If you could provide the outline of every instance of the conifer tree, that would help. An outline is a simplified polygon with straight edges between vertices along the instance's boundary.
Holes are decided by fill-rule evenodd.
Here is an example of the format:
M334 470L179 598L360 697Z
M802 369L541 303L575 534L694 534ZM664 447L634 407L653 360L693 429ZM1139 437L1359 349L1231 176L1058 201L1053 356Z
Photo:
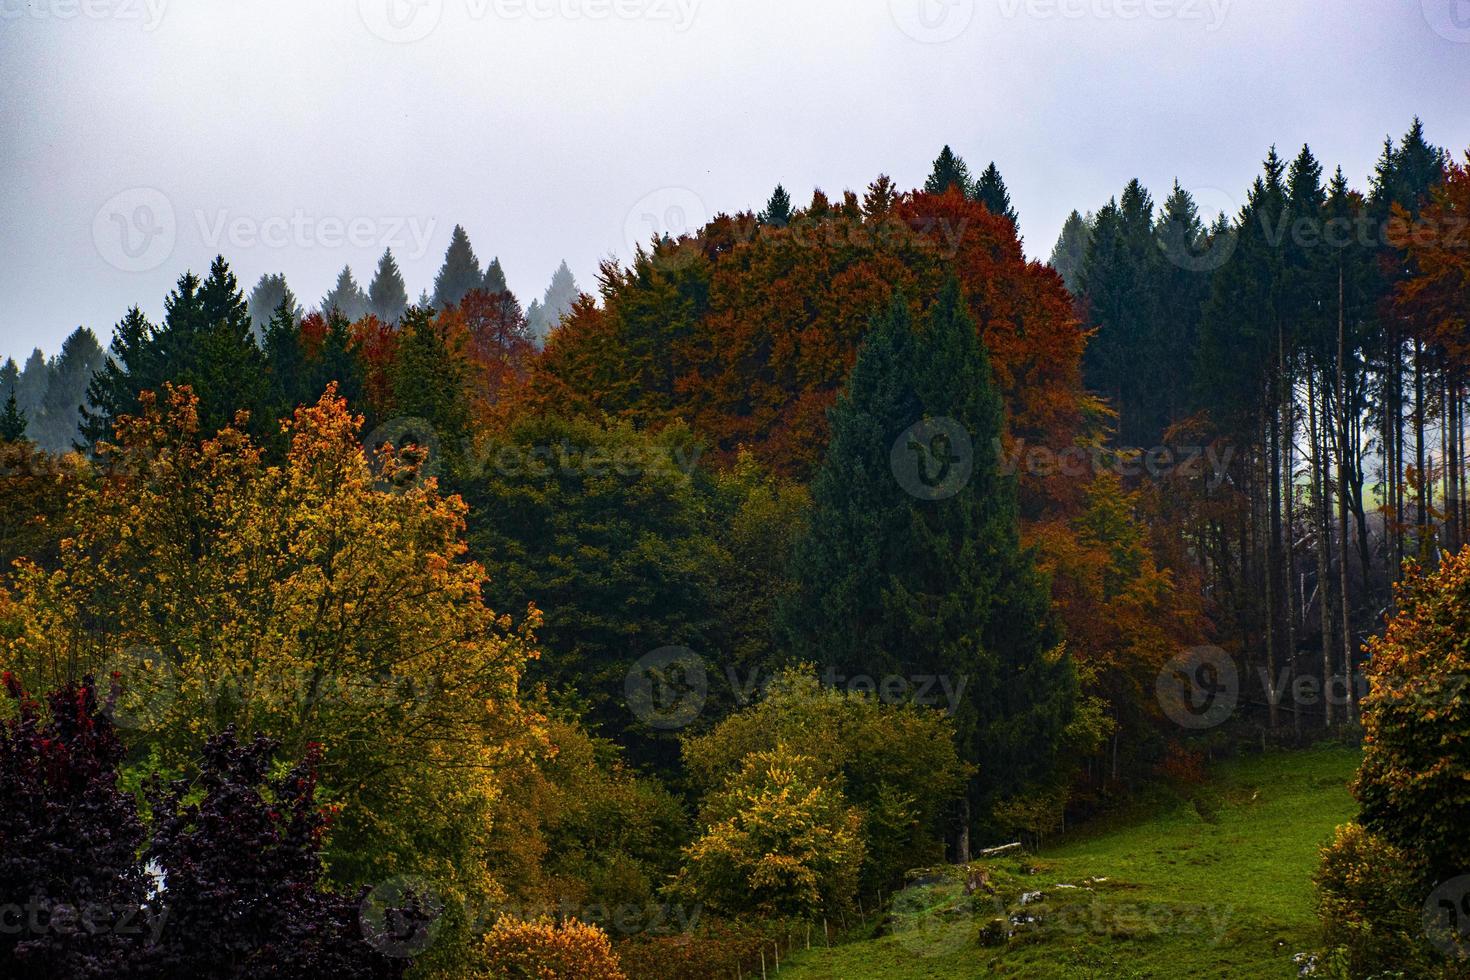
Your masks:
M446 253L444 263L435 279L433 302L434 307L441 311L458 304L468 292L482 287L485 278L464 227L456 224Z
M848 675L942 676L959 692L955 720L961 754L979 768L970 796L983 821L995 802L1050 783L1056 773L1057 748L1071 716L1076 684L1070 660L1061 653L1047 583L1020 542L1016 481L998 466L1004 412L984 348L955 283L951 282L934 305L925 329L914 330L907 304L900 299L875 323L830 417L832 434L825 460L812 486L811 522L792 559L793 595L783 603L779 621L793 657Z
M283 302L287 303L298 323L303 314L297 299L287 284L283 273L275 274L263 274L252 291L248 301L254 334L258 343L263 343L265 330L270 321Z
M19 369L13 358L7 357L0 367L0 398L7 398L16 393L19 377Z
M24 413L20 411L13 389L6 397L4 411L0 415L0 443L7 442L19 442L25 440L28 422Z
M61 351L49 366L50 378L40 411L31 429L32 439L42 448L55 454L74 449L79 437L78 428L89 385L95 372L103 365L104 353L94 333L86 328L80 327L64 341Z
M781 228L789 224L793 214L792 202L788 193L782 185L778 184L771 196L764 210L758 214L758 220L761 224Z
M580 289L567 263L563 260L554 274L541 301L533 301L527 312L527 320L533 341L539 346L543 346L550 333L572 309L580 295Z
M368 290L368 311L385 324L396 324L408 305L408 297L404 280L390 249L385 249Z
M356 322L369 312L369 300L356 281L349 266L344 266L333 288L321 301L320 311L324 317L330 317L333 311L337 311L350 322Z
M393 394L398 416L423 420L429 423L447 460L453 463L468 437L471 417L469 403L467 355L456 339L445 335L431 310L416 307L405 313L400 330L401 339L393 369Z
M1068 290L1076 297L1079 293L1081 282L1081 270L1091 232L1092 220L1090 215L1086 218L1074 209L1068 216L1052 252L1049 264L1062 278Z
M947 144L935 160L931 174L923 185L923 192L933 194L942 194L954 187L962 194L969 197L973 190L972 178L965 161L954 153Z
M497 257L492 259L486 268L482 287L484 291L490 294L506 293L510 290L500 261Z
M995 163L991 162L976 182L972 196L986 207L992 214L1005 217L1018 226L1018 216L1012 204L1010 196L1003 179Z
M30 416L40 411L50 379L50 375L46 359L39 348L33 350L19 374L16 386L17 399L21 410Z

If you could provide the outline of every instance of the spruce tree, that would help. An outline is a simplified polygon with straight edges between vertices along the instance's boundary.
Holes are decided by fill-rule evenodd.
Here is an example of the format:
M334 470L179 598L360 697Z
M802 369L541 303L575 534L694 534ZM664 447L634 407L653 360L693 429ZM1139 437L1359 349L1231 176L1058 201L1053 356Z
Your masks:
M252 291L248 301L253 331L258 343L263 343L266 327L283 302L288 304L297 322L299 322L303 314L296 297L287 284L283 273L263 274Z
M1154 277L1151 283L1154 355L1141 363L1148 366L1148 393L1143 406L1149 420L1148 440L1161 442L1165 429L1188 415L1194 383L1193 369L1203 305L1209 294L1213 266L1219 257L1228 257L1228 251L1214 248L1192 195L1176 181L1161 209L1153 232L1158 260L1153 261Z
M399 417L425 420L432 427L446 460L452 464L468 439L471 416L468 394L468 360L464 351L440 329L432 310L416 307L405 313L400 331L400 340L392 376L394 403Z
M50 374L46 359L41 350L37 348L32 351L20 372L16 386L17 399L21 410L31 416L40 411L50 379Z
M356 281L349 266L344 266L333 288L321 301L320 310L323 317L330 318L334 310L351 322L356 322L369 312L369 300Z
M1016 479L1001 472L998 450L1004 411L992 379L989 359L955 282L949 283L933 307L926 328L915 331L907 304L900 298L874 325L831 415L831 442L811 489L811 525L795 549L791 568L794 590L779 612L780 628L795 661L809 661L842 675L940 677L961 695L954 707L960 750L979 769L970 794L982 821L996 801L1046 785L1056 776L1058 747L1072 712L1076 684L1071 663L1059 650L1060 634L1051 612L1049 586L1020 542Z
M77 446L79 435L79 425L89 385L96 371L101 368L105 355L94 333L86 328L80 327L64 340L61 351L49 366L50 380L40 411L31 427L32 438L41 448L54 453L68 452Z
M510 292L499 258L495 257L486 267L482 287L484 291L492 295Z
M1062 278L1068 290L1075 296L1079 294L1083 260L1091 234L1092 216L1085 217L1074 209L1067 218L1050 258L1049 264Z
M396 324L408 305L408 297L404 280L390 249L385 249L368 290L368 308L370 313L386 324Z
M435 280L433 303L435 308L441 311L458 304L468 292L482 287L484 276L467 234L462 226L456 225L446 252L444 263Z
M533 341L539 346L543 346L551 331L560 325L561 321L572 309L580 295L580 290L572 273L566 262L562 261L552 278L541 302L533 301L527 312L527 321Z
M991 162L975 184L973 197L985 206L992 214L1005 217L1011 221L1013 225L1018 225L1018 217L1003 179L995 163Z
M25 440L28 422L26 416L19 408L15 394L13 390L6 396L4 412L0 414L0 442L19 442Z
M778 184L771 196L764 210L759 213L757 217L760 224L781 228L789 224L793 214L792 200L783 185Z
M966 196L970 196L973 190L971 175L965 161L954 153L950 147L946 144L934 162L931 174L923 185L923 192L931 194L942 194L953 188Z
M7 399L16 392L19 379L19 369L13 358L7 357L3 365L0 365L0 399Z

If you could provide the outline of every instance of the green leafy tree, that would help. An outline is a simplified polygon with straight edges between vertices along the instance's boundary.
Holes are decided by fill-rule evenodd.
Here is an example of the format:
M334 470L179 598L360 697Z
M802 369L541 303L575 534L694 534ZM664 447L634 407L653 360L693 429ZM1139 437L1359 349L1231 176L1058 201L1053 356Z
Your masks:
M385 249L368 290L368 311L385 324L393 324L397 322L408 306L408 296L402 275L390 249Z
M794 595L781 612L792 656L850 675L944 678L956 690L963 683L954 714L961 756L980 768L969 795L984 819L996 801L1051 782L1056 775L1058 746L1072 715L1076 680L1051 614L1049 586L1019 541L1016 479L1000 472L998 454L1004 415L988 360L956 284L950 282L934 305L926 327L916 330L901 299L874 325L831 416L832 436L825 461L812 485L812 522L793 559Z

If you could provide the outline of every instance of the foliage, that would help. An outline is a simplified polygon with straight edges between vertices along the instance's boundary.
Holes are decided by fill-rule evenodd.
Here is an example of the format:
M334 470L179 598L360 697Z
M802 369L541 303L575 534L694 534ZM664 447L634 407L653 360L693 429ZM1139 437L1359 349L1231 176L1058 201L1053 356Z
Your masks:
M1421 873L1408 854L1354 822L1338 827L1332 843L1322 849L1322 864L1314 879L1317 890L1317 906L1327 948L1342 957L1349 977L1369 976L1384 970L1423 971Z
M440 495L434 482L405 479L391 450L375 474L357 441L361 422L332 391L289 423L290 451L282 465L266 465L260 448L233 426L203 439L194 395L170 388L161 404L146 395L143 416L118 420L118 444L105 447L107 471L77 497L77 535L63 542L59 570L20 567L6 609L4 662L33 686L64 682L77 672L122 669L128 682L119 709L136 729L139 752L156 749L166 767L188 761L200 737L231 724L278 738L289 755L301 758L310 742L322 744L321 783L328 798L347 807L332 833L329 862L337 879L361 883L411 871L443 883L446 901L483 900L497 891L491 871L480 863L506 767L516 764L534 737L533 723L517 705L516 684L532 643L527 631L483 605L484 570L463 558L463 503Z
M825 773L820 762L779 742L773 749L754 752L745 757L738 772L703 802L700 819L705 831L684 851L685 863L669 892L702 904L712 913L736 917L750 915L812 917L853 906L864 855L861 814L845 802L838 781Z
M484 964L473 976L487 980L627 980L606 934L596 927L572 920L555 923L548 920L521 922L502 917L491 929L484 939L481 954Z

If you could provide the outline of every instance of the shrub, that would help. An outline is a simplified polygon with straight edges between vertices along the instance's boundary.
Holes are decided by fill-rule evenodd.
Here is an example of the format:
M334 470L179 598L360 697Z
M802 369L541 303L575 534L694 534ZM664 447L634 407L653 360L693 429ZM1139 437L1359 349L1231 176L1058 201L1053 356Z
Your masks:
M1335 952L1350 976L1365 976L1385 967L1404 968L1422 958L1420 874L1406 853L1354 822L1338 828L1332 843L1322 849L1322 864L1314 879L1317 889L1317 906L1327 947Z
M483 962L476 975L484 980L627 980L606 934L596 927L573 920L554 923L549 920L525 922L502 917L485 937L481 951Z

